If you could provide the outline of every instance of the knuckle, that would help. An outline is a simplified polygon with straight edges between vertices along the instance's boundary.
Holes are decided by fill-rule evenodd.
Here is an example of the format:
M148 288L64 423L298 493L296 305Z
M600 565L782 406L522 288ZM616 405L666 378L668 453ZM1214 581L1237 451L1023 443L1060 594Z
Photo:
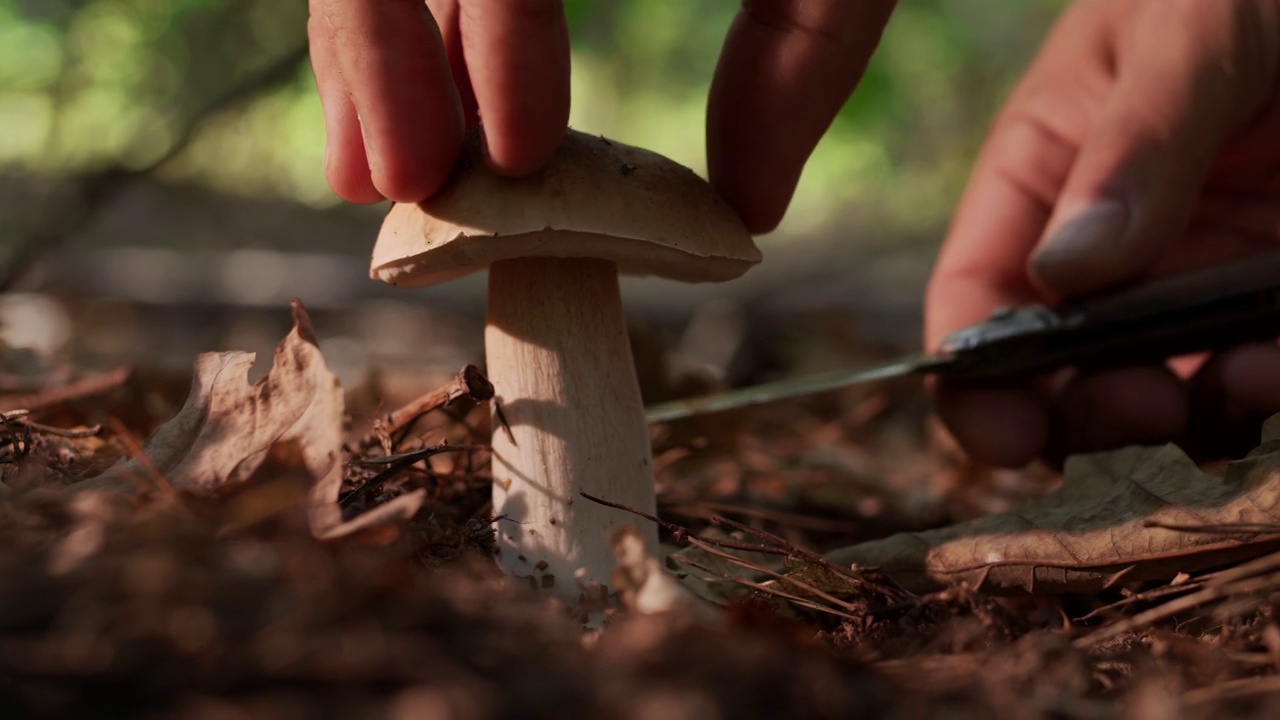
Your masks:
M787 0L742 0L742 17L756 27L781 36L802 37L816 45L832 46L839 50L866 50L869 42L877 40L879 33L897 4L895 0L864 0L856 4L846 0L811 1Z
M748 21L760 27L781 35L800 35L824 43L843 45L845 41L840 34L820 23L781 10L771 4L746 2L744 6L744 12Z
M742 0L742 12L746 21L766 31L780 35L802 37L820 45L829 45L841 49L849 48L860 49L865 46L868 32L874 30L878 33L877 25L884 24L873 20L877 15L881 21L886 21L896 4L896 0L876 0L872 2L798 2L782 0Z
M1052 208L1070 170L1072 162L1080 145L1080 140L1068 131L1050 122L1038 112L1024 111L1003 118L996 130L990 153L992 175L1047 210Z

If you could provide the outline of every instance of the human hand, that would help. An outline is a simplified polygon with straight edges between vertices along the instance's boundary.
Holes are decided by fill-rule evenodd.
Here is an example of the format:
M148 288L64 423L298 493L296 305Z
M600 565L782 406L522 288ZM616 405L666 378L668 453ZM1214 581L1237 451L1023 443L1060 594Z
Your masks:
M707 144L709 179L718 192L738 211L752 234L772 231L783 217L807 159L857 85L895 7L895 0L745 0L728 33L710 90L707 119Z
M1079 0L1064 13L991 128L931 278L926 300L926 347L934 347L948 332L986 317L996 306L1059 300L1148 275L1165 273L1280 244L1280 0ZM1188 438L1195 425L1211 426L1280 411L1280 348L1272 343L1238 347L1206 360L1182 359L1160 366L1119 369L1085 376L1059 375L1024 387L978 388L941 384L936 388L938 412L962 446L980 463L1016 467L1044 455L1053 457L1129 444Z
M446 180L459 153L465 128L484 118L486 160L496 172L516 176L534 172L552 156L567 126L569 107L569 45L562 0L375 0L310 0L309 33L312 63L325 118L327 138L325 173L332 190L349 202L368 203L385 199L415 203L432 195Z
M426 0L324 0L311 0L308 27L313 67L326 121L326 176L335 193L351 202L420 201L440 187L453 166L464 129L483 115L489 163L497 171L512 175L532 173L549 159L566 128L569 108L569 44L561 0ZM807 158L859 80L894 5L894 0L747 0L729 32L712 87L708 113L708 158L711 182L742 215L753 232L768 232L781 220Z

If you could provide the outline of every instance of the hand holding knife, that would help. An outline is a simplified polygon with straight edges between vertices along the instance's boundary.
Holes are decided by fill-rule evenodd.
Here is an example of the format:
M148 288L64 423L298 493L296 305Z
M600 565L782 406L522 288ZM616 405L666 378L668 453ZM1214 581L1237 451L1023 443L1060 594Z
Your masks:
M836 371L763 384L698 398L678 400L652 406L645 411L649 422L661 422L744 407L912 374L928 374L971 383L996 383L1031 377L1069 366L1090 370L1158 362L1173 356L1280 338L1280 251L1267 251L1081 298L1054 308L1038 305L999 309L986 321L955 331L945 339L935 353L914 355L876 367Z

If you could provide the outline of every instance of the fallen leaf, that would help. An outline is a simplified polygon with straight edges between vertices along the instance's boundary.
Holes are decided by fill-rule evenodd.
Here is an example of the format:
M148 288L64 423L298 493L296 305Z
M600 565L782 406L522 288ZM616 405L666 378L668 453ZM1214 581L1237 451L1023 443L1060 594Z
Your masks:
M961 582L995 593L1091 593L1124 581L1170 580L1186 573L1258 556L1280 546L1280 421L1272 421L1264 428L1263 444L1246 458L1229 464L1222 478L1203 471L1175 446L1129 448L1068 459L1061 489L1007 512L935 530L900 534L833 551L827 557L840 565L875 566L911 591L922 592Z
M317 344L311 323L301 302L293 302L294 327L274 352L272 369L258 383L250 385L246 378L256 359L253 353L237 352L206 353L197 357L191 389L183 408L148 439L137 457L119 461L101 474L77 485L77 489L130 490L158 483L201 494L220 495L239 489L256 473L277 446L289 444L296 448L289 454L313 480L309 501L309 523L314 536L329 540L410 518L422 505L426 493L421 490L403 495L345 522L337 501L342 479L342 457L344 401L340 382L327 366Z

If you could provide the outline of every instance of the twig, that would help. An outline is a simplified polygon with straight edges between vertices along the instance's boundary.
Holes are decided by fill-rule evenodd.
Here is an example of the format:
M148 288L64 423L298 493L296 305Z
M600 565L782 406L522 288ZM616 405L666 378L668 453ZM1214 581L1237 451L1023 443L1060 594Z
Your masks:
M856 583L874 584L880 592L899 601L906 600L914 596L889 579L882 577L869 578L864 574L874 572L876 568L860 567L860 572L836 564L821 555L797 546L774 534L760 529L750 527L732 520L717 516L712 518L712 522L724 524L748 534L773 543L780 549L789 551L790 556L823 568L832 573ZM797 583L795 578L789 575L782 579L788 582Z
M1078 622L1086 622L1134 604L1157 600L1169 595L1185 594L1203 587L1202 583L1194 581L1178 585L1163 585L1144 592L1138 593L1101 607L1097 608L1078 618Z
M679 561L704 572L715 578L746 587L759 592L783 598L797 605L818 611L828 613L852 621L860 621L860 618L820 604L799 596L770 587L766 587L742 578L718 572L703 564L685 557L676 556Z
M0 413L0 423L11 436L5 444L13 446L13 458L3 461L20 463L30 456L32 448L32 435L30 427L25 426L21 436L14 431L13 424L16 420L5 414Z
M862 529L859 523L815 517L773 508L754 508L710 501L680 501L665 503L666 510L709 520L716 517L715 513L730 513L773 522L777 524L804 530L849 534Z
M34 411L72 401L103 394L122 386L132 376L132 367L121 367L99 375L91 376L57 388L37 393L6 398L0 398L0 411L7 411L19 409Z
M696 547L716 557L726 560L743 568L759 574L768 576L778 581L785 582L806 591L831 603L852 612L856 612L858 608L802 580L769 569L760 565L718 550L701 541L691 538L690 542ZM776 590L776 588L753 584L765 591ZM672 555L683 560L688 559L677 555Z
M48 373L37 376L30 376L5 373L0 373L0 394L34 393L60 382L64 382L69 370L63 366Z
M396 464L406 461L411 465L417 461L448 452L461 452L487 449L487 446L475 445L450 445L446 442L441 444L419 450L381 457L369 458L364 458L354 461L359 465L370 466Z
M515 437L506 416L501 403L496 397L493 404L495 418L498 422L506 435L513 445L518 445Z
M397 475L424 459L447 452L471 451L479 448L475 446L459 446L442 443L436 446L420 450L382 458L361 459L355 463L368 466L377 465L387 465L387 467L368 480L339 499L338 505L345 510L350 507L355 500L365 497L374 489L384 484Z
M10 256L7 266L0 270L0 293L10 290L41 257L56 249L85 227L112 201L137 181L154 173L184 151L202 128L213 117L266 89L292 79L299 64L307 58L308 46L305 42L292 50L283 54L241 82L212 97L194 112L163 153L145 166L134 169L118 164L80 177L76 184L75 194L78 204L69 212L63 205L49 220L42 229L28 236Z
M110 418L109 423L113 433L124 447L126 456L135 461L143 472L141 476L135 475L134 479L142 490L150 489L160 491L162 495L176 499L178 495L176 488L170 481L156 466L146 451L144 445L122 422L115 418ZM152 487L148 488L144 485L147 480L151 481Z
M852 612L858 612L858 608L797 577L777 572L758 564L723 551L732 550L774 555L808 561L814 554L793 546L773 534L745 527L738 523L721 518L714 519L777 543L782 546L752 545L693 536L687 529L625 505L608 501L580 492L583 497L591 501L628 512L660 525L673 533L680 544L687 544L759 575L769 576L778 582L787 583ZM759 591L780 596L816 609L821 609L851 620L858 618L780 590L745 579L719 574L679 554L675 554L671 557L724 579L753 588ZM862 580L818 557L817 563L829 568L838 574L856 580Z
M101 425L79 426L71 428L59 428L47 425L30 420L28 416L30 411L26 409L15 410L0 412L0 417L7 421L18 423L33 431L43 434L74 439L87 438L98 434L101 430Z
M686 545L692 543L693 536L688 529L657 517L624 504L609 501L580 491L579 495L590 501L627 512L654 523L672 533L674 541L680 545ZM787 550L765 546L704 538L700 541L713 544L720 548L784 556L792 556Z
M821 562L821 558L812 552L794 545L776 534L760 529L751 527L739 522L716 514L711 519L711 523L718 525L724 525L761 540L773 547L787 550L789 555L802 559Z
M422 416L434 410L446 407L464 396L479 401L491 400L495 394L493 386L475 366L468 364L447 384L420 397L375 421L373 429L366 435L362 442L366 446L377 444L380 436L393 436L409 426Z
M1165 529L1188 533L1209 533L1213 534L1226 533L1261 534L1275 533L1280 532L1280 524L1274 523L1228 523L1206 524L1178 524L1166 523L1156 520L1148 520L1143 522L1143 527Z
M1273 572L1278 559L1273 556L1266 556L1273 573L1260 576L1251 573L1247 576L1235 577L1203 588L1190 594L1169 601L1151 609L1113 623L1076 640L1072 645L1080 650L1127 633L1147 629L1166 619L1208 603L1242 593L1255 592L1280 584L1280 572ZM1241 568L1255 563L1245 563Z

